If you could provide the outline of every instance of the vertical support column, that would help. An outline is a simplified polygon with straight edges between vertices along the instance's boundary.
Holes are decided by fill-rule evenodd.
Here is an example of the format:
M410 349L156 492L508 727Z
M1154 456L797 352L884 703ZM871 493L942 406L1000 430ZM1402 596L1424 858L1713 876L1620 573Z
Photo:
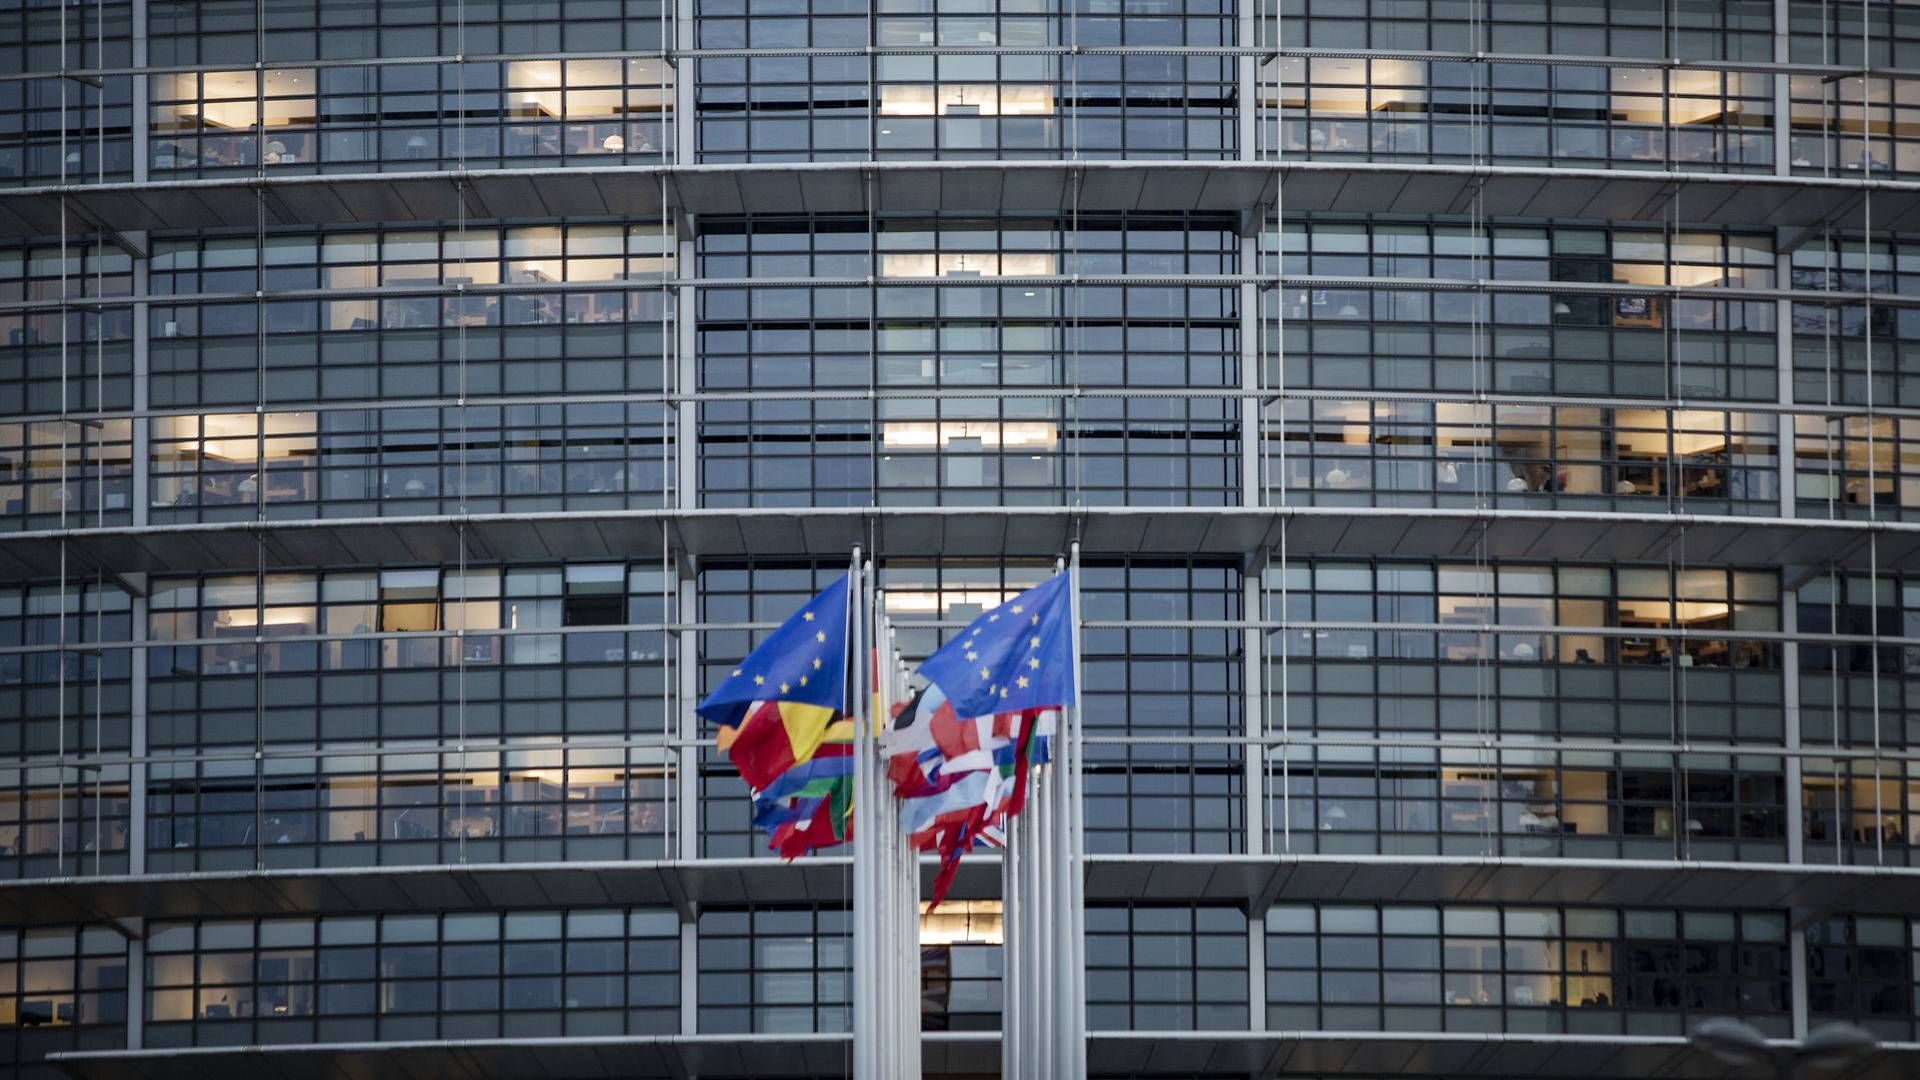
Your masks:
M1780 405L1790 407L1794 402L1794 349L1792 327L1792 302L1783 299L1775 302L1776 310L1775 346L1776 350L1776 400ZM1788 518L1795 516L1795 486L1793 413L1783 411L1779 415L1779 512L1779 517ZM1776 281L1783 284L1792 281L1791 254L1778 254L1776 258ZM1788 230L1775 230L1777 242L1787 238Z
M126 993L127 1031L126 1050L138 1050L143 1048L144 1036L144 1002L145 988L144 965L144 939L130 936L127 941ZM140 932L144 934L144 919L129 920L140 928Z
M685 398L699 388L696 354L697 338L697 291L695 286L683 284L676 289L672 328L675 334L675 376L672 387L679 397L674 438L674 449L677 466L677 498L671 505L682 510L698 508L700 502L698 483L698 409L696 403ZM693 276L696 265L695 244L691 234L697 226L693 215L686 215L676 227L686 229L689 235L676 236L675 274L683 281Z
M1786 802L1785 823L1789 863L1804 863L1804 807L1802 799L1803 767L1799 751L1802 745L1801 724L1800 645L1796 639L1783 642L1781 653L1783 684L1784 746L1788 752L1784 759L1784 790ZM1782 628L1789 634L1798 632L1797 594L1787 589L1781 597Z
M1802 799L1803 769L1799 751L1802 745L1801 723L1800 644L1795 639L1782 644L1781 657L1783 679L1784 745L1788 752L1784 760L1785 824L1789 863L1804 863L1804 808ZM1805 930L1796 925L1796 913L1790 913L1789 951L1792 1036L1804 1040L1809 1029L1807 944ZM1781 595L1782 629L1793 634L1798 629L1797 594L1789 589Z
M1264 650L1265 632L1251 625L1242 630L1243 649L1242 682L1243 731L1246 738L1243 766L1245 851L1250 855L1266 855L1265 742ZM1261 603L1265 560L1263 552L1256 552L1246 559L1242 592L1242 618L1250 623L1257 623L1264 619Z
M1239 160L1254 161L1258 157L1257 134L1257 76L1260 57L1244 51L1236 57L1236 75L1239 109L1236 118L1236 136ZM1245 49L1258 44L1255 0L1241 0L1236 15L1236 44Z
M131 118L133 169L134 183L146 183L149 179L150 86L146 75L136 74L131 77ZM136 69L143 68L149 63L147 0L131 0L132 64ZM145 288L137 284L135 294L144 296ZM103 56L100 63L105 66Z
M148 682L149 658L144 644L148 619L148 597L136 595L131 600L132 639L135 643L130 655L129 688L129 808L128 841L129 873L139 875L146 873L147 801L148 766L140 761L146 755L148 742Z
M148 748L148 689L149 659L144 644L148 627L148 599L144 594L131 597L130 639L135 643L129 657L128 870L133 876L146 873L147 803L148 766L142 762ZM150 423L145 414L150 407L149 304L141 302L132 305L132 464L131 519L136 528L149 524L150 482ZM145 950L143 938L130 938L127 943L126 1049L138 1050L144 1047ZM132 179L138 184L149 180L149 79L138 74L131 76ZM132 65L137 69L149 64L147 0L131 0ZM149 263L142 257L132 261L132 294L143 297L149 293ZM145 234L135 238L142 251L150 250ZM144 919L133 920L144 934ZM104 68L104 55L95 59ZM104 398L95 406L106 409Z
M143 300L134 303L131 308L132 330L131 350L132 406L134 417L131 423L133 479L131 497L131 514L134 527L146 527L150 521L150 463L151 423L145 412L151 408L150 304ZM134 258L131 263L133 293L137 296L147 296L150 288L150 267L147 258ZM142 233L134 238L143 250L149 250L146 234Z
M1809 1008L1807 946L1805 930L1796 928L1789 932L1791 987L1791 1010L1792 1038L1804 1040L1809 1032Z
M699 643L697 631L683 629L678 636L677 676L678 680L677 722L669 728L677 733L677 746L670 752L676 771L675 782L679 803L675 842L668 851L671 857L687 860L698 858L700 733L698 720L689 705L698 700L698 677ZM679 623L684 627L698 620L693 570L690 566L687 577L679 583Z
M1264 490L1262 471L1262 412L1259 392L1261 384L1261 349L1259 315L1260 289L1254 281L1243 281L1238 290L1240 313L1239 319L1241 450L1241 505L1251 508L1261 506ZM1259 237L1265 221L1263 212L1253 224L1252 235L1240 239L1240 271L1244 276L1256 273L1259 267Z
M698 931L696 922L682 922L680 929L680 1035L689 1036L698 1035Z
M1248 917L1248 985L1249 1029L1255 1032L1266 1031L1266 1019L1264 933L1264 913L1254 913Z
M1780 73L1774 75L1774 102L1775 176L1791 176L1790 75ZM1773 0L1773 60L1777 63L1788 63L1790 58L1790 0Z
M672 128L674 134L670 166L692 164L696 159L696 123L694 119L696 61L685 54L694 48L694 0L673 0L671 7L673 24L671 61L674 74L673 113Z
M148 750L149 656L143 644L148 634L148 598L142 594L131 597L131 640L136 643L129 658L129 811L128 842L129 872L135 876L146 873L147 802L148 766L140 761ZM132 465L131 516L134 527L146 527L150 521L151 484L150 475L151 423L145 412L151 408L150 305L142 300L132 305ZM145 0L134 0L135 64L145 63ZM148 295L150 266L145 258L132 260L134 295ZM146 130L145 108L137 104L144 99L145 78L136 78L134 129L137 136ZM138 1048L139 1010L129 989L129 1047ZM146 154L136 141L136 175L144 178ZM144 588L148 581L144 575L137 579Z

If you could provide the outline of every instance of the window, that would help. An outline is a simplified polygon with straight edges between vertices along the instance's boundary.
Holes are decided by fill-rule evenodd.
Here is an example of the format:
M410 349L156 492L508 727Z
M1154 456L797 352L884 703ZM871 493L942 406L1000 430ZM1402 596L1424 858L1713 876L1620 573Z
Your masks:
M118 1044L110 1026L125 1024L127 975L126 940L108 927L46 927L0 933L0 1028L52 1032L91 1027L90 1037ZM79 1048L77 1040L61 1037L46 1044L61 1049Z
M698 954L699 1000L698 1030L701 1034L839 1032L849 1031L851 929L844 910L759 908L744 910L704 910L700 913Z
M1326 904L1275 906L1266 916L1268 1028L1276 1029L1418 1032L1435 1031L1679 1035L1699 1017L1735 1015L1776 1036L1789 1029L1786 919L1776 912L1688 912L1595 908L1376 907Z
M1232 907L1139 904L1130 906L1089 906L1086 912L1087 1022L1090 1030L1147 1031L1245 1030L1248 1021L1247 994L1248 929L1245 914Z
M673 70L661 59L634 58L304 67L192 71L151 76L152 168L156 173L216 175L238 171L309 172L367 163L417 169L535 164L544 159L585 159L601 164L658 163L667 152ZM430 41L420 54L434 54Z
M146 1015L149 1047L351 1040L572 1037L656 1034L678 1030L679 923L673 911L638 908L334 917L153 924L148 937Z
M1837 916L1811 924L1807 931L1809 1010L1814 1016L1848 1021L1863 1026L1884 1040L1910 1040L1915 1025L1916 971L1914 952L1920 941L1905 918L1858 916Z
M1786 857L1784 768L1781 757L1586 751L1493 750L1319 746L1276 749L1269 757L1273 843L1278 850L1330 854L1420 854L1778 861Z

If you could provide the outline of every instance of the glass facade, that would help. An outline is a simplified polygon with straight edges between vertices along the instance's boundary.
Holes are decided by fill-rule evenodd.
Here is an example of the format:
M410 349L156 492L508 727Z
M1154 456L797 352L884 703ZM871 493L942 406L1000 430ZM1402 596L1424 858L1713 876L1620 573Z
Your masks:
M1920 1072L1920 295L1920 6L1900 0L388 0L0 0L0 1068L34 1080L214 1069L392 1076L850 1076L856 910L841 849L788 865L766 849L741 781L692 706L861 545L908 666L1080 548L1087 999L1096 1076L1434 1077L1587 1080L1707 1073L1682 1042L1700 1020L1734 1016L1781 1040L1844 1019L1893 1046L1855 1080ZM1015 989L993 853L980 852L920 930L921 1028L938 1076L992 1076Z

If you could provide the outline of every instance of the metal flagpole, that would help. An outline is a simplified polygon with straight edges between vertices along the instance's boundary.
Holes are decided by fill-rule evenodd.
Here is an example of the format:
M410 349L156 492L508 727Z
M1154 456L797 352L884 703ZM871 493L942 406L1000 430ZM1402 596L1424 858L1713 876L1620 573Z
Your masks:
M876 954L873 881L874 831L867 822L874 802L869 764L872 754L867 698L862 682L866 652L863 633L869 595L864 579L860 548L855 545L849 584L849 651L852 657L849 692L854 729L853 858L852 912L854 948L852 1001L853 1071L855 1080L880 1080L876 1059L877 1039L875 1024L878 1015L873 960Z
M1018 925L1024 908L1019 899L1021 846L1019 839L1024 813L1008 821L1004 833L1005 844L1001 856L1002 932L1002 968L1001 1069L1003 1080L1016 1080L1020 1077L1019 1046L1023 1000L1022 949Z
M1069 862L1069 895L1065 906L1069 919L1070 992L1065 1003L1070 1054L1066 1076L1081 1078L1087 1074L1086 1046L1085 863L1085 765L1084 714L1081 643L1081 544L1076 540L1070 547L1069 579L1070 657L1075 690L1070 729L1063 730L1061 741L1069 746L1070 755L1065 787L1068 814ZM1062 726L1067 724L1067 710L1062 710Z
M1034 939L1041 960L1035 993L1039 1009L1039 1038L1030 1063L1037 1077L1049 1074L1054 1066L1054 1047L1061 1027L1053 1012L1058 1008L1058 953L1061 939L1054 932L1054 904L1058 899L1058 881L1054 872L1054 767L1049 763L1042 768L1039 808L1042 817L1035 824L1035 845L1033 849L1033 876L1039 880L1039 895L1033 909Z
M900 963L905 996L902 1023L906 1060L904 1074L906 1080L919 1080L922 1071L921 1004L922 1000L918 860L900 826L896 808L889 806L889 821L894 825L894 844L899 856L901 900L899 915L903 928L904 939ZM906 701L910 699L905 663L895 646L892 650L892 675L895 685L895 700ZM889 641L893 640L894 632L890 626Z
M881 811L884 788L880 782L877 749L864 764L873 801L865 820L870 830L860 840L874 859L876 904L869 916L876 925L875 996L873 1003L879 1040L877 1059L881 1075L890 1078L899 1075L896 1007L898 1000L893 960L897 950L897 930L890 915L894 910L893 879L895 870L890 831L883 828ZM873 711L865 730L869 736L886 722L888 700L876 661L887 636L880 590L871 588L869 614L872 631L867 656L872 667L860 691L867 696Z
M896 838L902 857L902 875L904 898L902 916L907 932L906 954L903 958L909 1000L906 1019L908 1052L908 1080L919 1080L924 1070L922 1039L922 966L920 940L920 887L918 855L911 846L903 829ZM898 699L904 701L911 698L906 661L895 650ZM892 820L900 821L896 813Z
M1032 914L1032 846L1030 840L1033 807L1029 806L1015 820L1008 844L1014 858L1012 886L1015 902L1013 925L1016 936L1010 950L1016 959L1018 1010L1015 1016L1013 1077L1027 1080L1028 1059L1033 1018L1032 966L1030 921Z
M1070 774L1068 712L1064 706L1059 708L1052 741L1045 802L1048 808L1046 827L1048 898L1045 915L1049 941L1046 948L1049 1006L1049 1033L1045 1059L1050 1076L1066 1076L1071 1030L1067 1025L1070 981L1068 941L1070 925L1066 910L1069 896L1067 829L1068 812L1066 782ZM1067 571L1066 560L1056 560L1055 574Z

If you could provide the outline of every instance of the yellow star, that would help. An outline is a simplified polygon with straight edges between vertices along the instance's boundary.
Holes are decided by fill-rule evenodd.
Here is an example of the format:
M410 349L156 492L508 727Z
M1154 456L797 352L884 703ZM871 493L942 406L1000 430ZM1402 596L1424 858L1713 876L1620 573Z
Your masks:
M764 685L766 677L759 675L754 676L754 681L756 685Z
M823 630L816 633L816 638L818 642L823 643L828 639Z
M806 686L809 678L803 674L798 681L800 686Z
M996 613L994 614L990 614L988 618L988 622L996 622L998 618L998 614Z
M1016 683L1018 687L1024 689L1029 686L1029 679L1023 675L1016 678Z
M1036 614L1031 617L1031 621L1033 625L1039 625L1040 620L1040 616Z
M814 621L814 615L810 612L803 612L803 621Z
M1013 614L1020 614L1024 612L1023 606L1019 605L1014 605L1010 608Z
M783 695L787 693L791 690L790 684L783 682L780 685L780 690Z
M965 653L965 657L971 662L972 661L977 660L978 656L977 652L970 650Z
M741 669L734 669L732 673L732 677L740 677L743 673Z
M1030 639L1030 648L1038 648L1041 643L1041 639L1037 636L1035 636Z
M816 658L812 661L812 665L815 670L819 670L822 666L822 659Z
M989 678L990 674L989 670L984 667L980 669L980 676L983 680Z
M982 628L976 625L971 631L970 636L978 636L982 632Z
M1030 669L1038 670L1040 666L1040 661L1036 658L1031 658L1029 662Z
M1003 688L999 691L999 695L1001 699L1005 699L1008 695L1008 690Z

